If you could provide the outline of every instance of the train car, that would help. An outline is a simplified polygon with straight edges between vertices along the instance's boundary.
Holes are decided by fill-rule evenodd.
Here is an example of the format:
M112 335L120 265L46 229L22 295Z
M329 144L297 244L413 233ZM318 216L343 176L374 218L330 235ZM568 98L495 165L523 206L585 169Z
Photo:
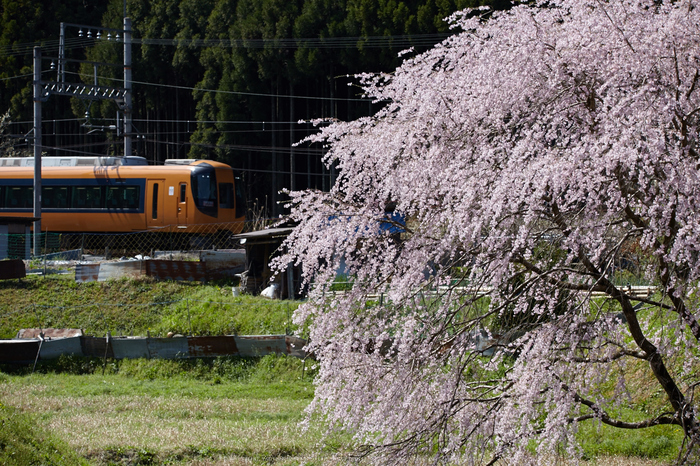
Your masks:
M97 161L91 166L84 161L60 164L48 160L42 163L41 226L43 231L74 233L112 233L154 230L189 233L202 231L202 227L208 225L217 230L227 230L237 234L243 228L245 208L231 167L222 163L204 160L173 160L161 166L142 165L135 161L120 164ZM9 163L0 167L0 217L31 217L33 210L33 186L34 168L30 166L13 166Z

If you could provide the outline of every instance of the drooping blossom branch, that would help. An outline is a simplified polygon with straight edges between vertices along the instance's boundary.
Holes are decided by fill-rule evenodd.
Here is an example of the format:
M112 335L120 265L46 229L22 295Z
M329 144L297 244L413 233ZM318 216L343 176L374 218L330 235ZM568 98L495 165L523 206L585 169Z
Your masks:
M298 224L274 265L281 271L291 262L300 265L309 298L295 314L295 322L305 327L320 365L309 416L351 433L361 451L391 464L416 456L429 456L437 462L508 459L517 464L545 462L563 448L572 458L582 454L575 436L579 423L596 419L617 428L648 428L660 424L680 425L687 439L680 458L692 462L700 436L693 391L698 379L700 248L700 4L695 0L553 0L518 5L505 12L462 12L451 17L456 33L430 51L409 58L392 74L358 76L366 95L385 105L373 116L349 122L335 121L307 141L325 145L325 163L338 169L338 180L330 191L289 192L290 220ZM628 368L647 363L651 370L646 389L662 388L668 402L644 422L611 417L612 407L629 401ZM354 283L342 294L333 293L333 283L340 272ZM629 278L644 283L650 294L634 295Z

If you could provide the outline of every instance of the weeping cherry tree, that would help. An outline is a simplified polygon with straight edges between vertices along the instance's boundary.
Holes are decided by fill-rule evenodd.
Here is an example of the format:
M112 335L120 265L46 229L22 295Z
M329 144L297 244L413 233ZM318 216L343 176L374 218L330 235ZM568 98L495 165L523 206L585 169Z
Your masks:
M276 265L281 270L291 262L301 265L309 299L296 314L296 323L309 327L310 345L320 364L309 420L321 419L332 429L342 429L378 461L397 463L416 456L437 462L496 463L548 463L559 455L581 457L576 431L585 421L630 430L671 424L685 435L678 462L692 462L700 436L694 392L698 384L700 241L700 6L696 0L552 0L515 6L506 12L470 10L452 16L456 34L425 53L408 58L394 73L358 76L366 95L385 105L373 117L324 125L311 140L326 146L326 164L336 166L340 175L330 192L308 191L290 193L290 218L298 223ZM638 395L660 392L663 400L644 418L625 416L625 407ZM352 289L337 295L330 292L339 270L352 279ZM630 373L645 381L630 386Z

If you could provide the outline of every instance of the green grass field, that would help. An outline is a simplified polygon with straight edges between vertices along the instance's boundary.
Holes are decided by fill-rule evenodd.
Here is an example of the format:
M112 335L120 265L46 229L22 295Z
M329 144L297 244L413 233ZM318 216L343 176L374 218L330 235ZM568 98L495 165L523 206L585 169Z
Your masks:
M335 434L324 438L321 426L313 423L307 431L301 428L305 408L313 396L313 364L283 355L252 359L232 358L169 361L161 360L109 360L103 370L103 360L71 357L40 363L33 375L30 367L2 367L0 379L0 465L296 465L355 464L348 435ZM299 303L267 300L248 296L234 297L228 284L196 284L142 280L120 280L104 283L76 284L71 277L30 278L0 282L0 337L12 337L20 327L82 327L87 334L102 335L106 332L163 335L169 331L196 335L283 333L290 328L289 316ZM665 426L639 431L620 431L593 423L581 425L580 438L588 464L629 466L672 464L682 439L679 429ZM643 401L647 403L663 403L661 398ZM427 459L415 464L431 464Z
M190 464L203 461L231 464L299 464L318 456L325 461L340 453L340 442L334 447L319 444L321 437L318 429L302 430L299 425L303 412L314 391L308 372L302 379L302 361L282 356L268 356L259 360L224 358L199 363L188 361L124 361L112 365L104 376L100 372L78 375L54 370L70 366L69 361L53 367L41 366L42 373L0 376L0 396L6 413L22 413L25 423L41 426L38 437L48 432L64 449L93 464ZM15 464L34 464L27 461Z

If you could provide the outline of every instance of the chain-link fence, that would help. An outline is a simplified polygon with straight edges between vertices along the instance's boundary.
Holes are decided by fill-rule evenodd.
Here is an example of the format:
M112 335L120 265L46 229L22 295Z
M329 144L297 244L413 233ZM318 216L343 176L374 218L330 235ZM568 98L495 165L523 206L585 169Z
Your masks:
M0 258L21 259L28 260L38 257L42 259L46 256L48 260L77 260L72 252L70 257L64 257L68 252L77 250L84 254L99 255L107 258L114 257L142 255L152 255L155 250L181 251L185 252L206 249L228 249L241 247L232 237L235 231L239 231L241 226L228 223L189 226L185 229L173 225L151 230L127 233L64 233L42 232L36 239L39 244L39 254L34 254L34 246L35 238L33 233L19 234L0 234ZM259 219L255 222L244 222L243 231L250 231L260 223Z

